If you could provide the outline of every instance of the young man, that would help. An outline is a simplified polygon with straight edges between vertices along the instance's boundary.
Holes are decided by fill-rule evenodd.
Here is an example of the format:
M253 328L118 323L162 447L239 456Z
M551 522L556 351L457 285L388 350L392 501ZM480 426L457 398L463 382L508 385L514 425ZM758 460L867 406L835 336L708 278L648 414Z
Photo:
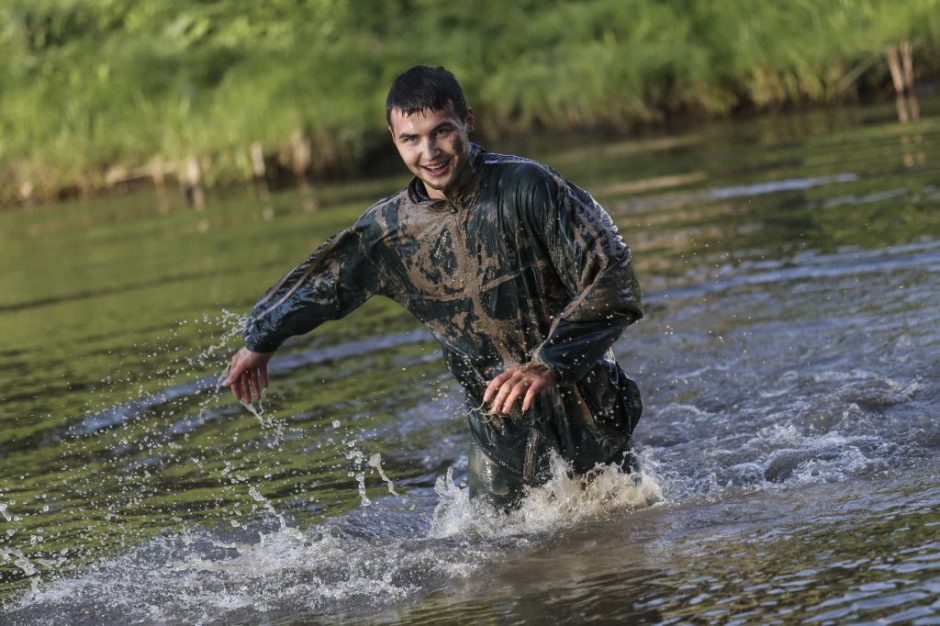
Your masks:
M642 316L639 288L631 266L629 251L606 212L586 193L544 165L522 158L487 153L467 138L475 120L455 77L445 69L418 66L396 78L387 98L387 119L394 145L414 178L405 189L369 208L352 227L334 236L272 288L255 304L245 330L246 346L233 357L225 384L241 401L252 402L267 385L267 361L287 337L308 332L326 320L342 318L376 293L392 298L416 316L441 343L446 364L465 390L472 436L469 486L471 498L483 497L500 509L516 505L527 486L542 483L550 476L549 458L555 451L580 475L603 462L632 470L631 434L642 412L638 388L620 369L609 349L626 327Z

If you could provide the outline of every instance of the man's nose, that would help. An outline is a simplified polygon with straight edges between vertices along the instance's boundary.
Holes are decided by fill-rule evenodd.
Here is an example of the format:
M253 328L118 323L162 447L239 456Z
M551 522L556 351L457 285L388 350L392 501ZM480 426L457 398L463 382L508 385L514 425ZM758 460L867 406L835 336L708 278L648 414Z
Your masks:
M437 156L440 152L440 146L438 141L436 137L432 136L427 138L425 148L425 152L428 157L433 158Z

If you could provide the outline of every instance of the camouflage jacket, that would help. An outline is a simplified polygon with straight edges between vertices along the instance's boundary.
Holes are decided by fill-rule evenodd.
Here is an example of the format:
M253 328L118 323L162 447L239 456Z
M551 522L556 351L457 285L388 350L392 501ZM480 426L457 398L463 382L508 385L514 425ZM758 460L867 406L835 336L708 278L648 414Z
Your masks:
M378 293L393 299L418 318L441 344L447 365L466 392L471 432L492 461L531 482L547 475L549 450L557 451L581 473L598 463L611 461L626 450L641 408L637 386L622 372L609 349L625 327L642 316L639 288L630 264L630 253L607 213L586 193L548 167L527 159L490 153L473 144L468 164L448 200L430 200L420 179L368 209L354 225L331 238L266 293L253 308L245 330L247 348L261 352L273 352L290 335L306 333L327 320L341 318ZM545 365L556 375L556 385L541 394L524 416L517 411L504 418L488 415L481 407L486 382L509 367L532 361Z

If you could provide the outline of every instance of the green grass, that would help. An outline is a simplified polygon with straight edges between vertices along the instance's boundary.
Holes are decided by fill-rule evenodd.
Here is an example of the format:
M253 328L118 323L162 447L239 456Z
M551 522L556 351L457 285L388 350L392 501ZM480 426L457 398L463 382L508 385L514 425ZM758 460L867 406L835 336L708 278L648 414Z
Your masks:
M425 0L358 2L347 0L278 0L247 4L233 0L152 0L0 0L0 106L0 203L15 200L30 186L34 196L51 196L66 188L78 192L104 187L109 166L140 167L159 159L174 166L191 154L203 159L209 185L250 179L249 146L256 141L284 161L290 132L300 129L313 141L313 168L318 172L354 171L384 138L383 101L389 83L399 72L416 63L445 64L461 78L483 134L521 133L537 129L608 128L620 130L678 115L724 115L743 107L771 109L794 104L844 102L866 94L890 94L890 81L883 55L886 45L912 40L918 77L935 76L940 68L940 0L834 0L826 3L807 0L565 0L506 3L484 0L444 4Z

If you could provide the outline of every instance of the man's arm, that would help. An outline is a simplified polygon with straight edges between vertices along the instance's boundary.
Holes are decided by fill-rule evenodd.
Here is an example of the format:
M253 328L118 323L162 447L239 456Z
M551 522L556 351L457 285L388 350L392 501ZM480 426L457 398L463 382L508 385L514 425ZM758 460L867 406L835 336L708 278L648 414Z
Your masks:
M585 191L559 178L542 185L546 200L542 232L557 273L572 295L570 302L554 321L546 339L531 352L533 361L544 365L553 373L560 384L575 384L607 352L626 327L643 316L640 288L632 267L630 252L606 211Z
M632 268L630 253L609 216L587 193L557 176L545 173L532 182L526 202L527 218L534 231L539 234L557 272L572 299L555 320L545 340L531 351L531 362L508 370L490 381L483 398L495 412L507 413L517 398L523 397L523 412L527 409L536 395L553 384L575 384L606 353L627 326L643 316L639 286Z
M233 356L227 376L220 385L230 387L235 398L249 403L261 397L262 390L268 387L267 363L283 342L291 336L309 332L326 321L341 318L353 311L381 288L381 276L370 259L372 223L362 219L353 227L341 232L326 242L310 256L265 293L254 306L245 325L245 347Z

